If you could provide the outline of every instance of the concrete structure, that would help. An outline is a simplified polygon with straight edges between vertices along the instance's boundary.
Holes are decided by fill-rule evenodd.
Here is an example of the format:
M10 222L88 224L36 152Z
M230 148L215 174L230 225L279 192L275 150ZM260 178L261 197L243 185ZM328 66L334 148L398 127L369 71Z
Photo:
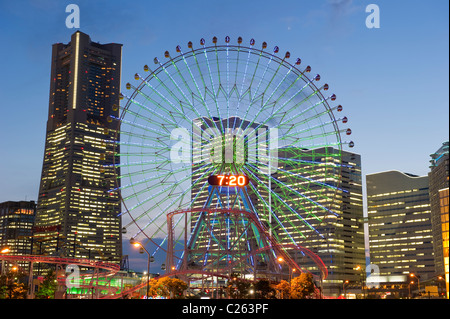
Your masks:
M117 138L115 130L117 126L112 116L118 116L118 111L120 88L122 45L113 43L103 45L91 41L88 35L78 31L72 35L70 44L57 43L53 45L51 71L50 95L45 148L36 219L36 235L42 237L43 247L47 254L75 257L99 259L119 263L121 258L121 237L120 198L118 193L109 191L117 187L114 167L109 165L114 164L113 143L104 142Z

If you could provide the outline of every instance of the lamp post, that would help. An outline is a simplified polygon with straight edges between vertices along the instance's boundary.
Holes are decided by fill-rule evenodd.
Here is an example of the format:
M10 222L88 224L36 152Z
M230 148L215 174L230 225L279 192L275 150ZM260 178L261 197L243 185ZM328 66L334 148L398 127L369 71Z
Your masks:
M417 280L418 284L418 292L420 296L420 281L419 277L421 276L417 276L413 273L410 273L410 277L413 278L414 276Z
M345 285L349 283L349 280L345 280L343 283L343 289L344 295L344 299L346 299L346 292Z
M442 289L441 284L444 280L443 276L437 276L438 284L438 296L441 297L441 295Z
M356 269L357 271L361 271L361 287L363 295L363 299L365 299L365 293L366 277L366 273L360 265L357 265Z
M291 268L289 264L286 262L287 267L288 265L289 273L289 282L290 284L292 279L293 273L294 272L296 271L295 268ZM280 264L284 262L285 261L282 257L278 257L277 260Z
M136 247L140 247L140 253L146 252L148 256L147 271L147 292L146 294L148 300L149 290L150 272L150 263L154 261L154 257L150 255L150 254L146 249L140 242L134 241L133 237L130 241L131 244Z

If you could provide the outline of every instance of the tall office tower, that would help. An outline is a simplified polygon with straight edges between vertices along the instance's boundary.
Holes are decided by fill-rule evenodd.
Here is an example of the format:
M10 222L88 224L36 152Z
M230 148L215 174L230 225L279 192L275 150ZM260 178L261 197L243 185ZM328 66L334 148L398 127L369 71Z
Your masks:
M440 205L439 192L441 189L448 188L449 184L449 141L442 143L442 145L435 153L431 154L429 178L429 191L431 210L431 217L433 240L435 262L437 275L444 275L444 269L443 244L442 232L441 211Z
M368 205L369 244L371 263L378 266L381 276L392 276L405 275L412 272L424 279L434 275L435 270L434 263L429 196L429 176L418 176L397 171L387 171L366 176Z
M53 45L49 105L45 149L36 218L36 235L41 237L42 246L41 253L63 255L67 257L76 257L106 260L112 262L119 262L121 258L121 234L120 201L118 192L108 192L116 187L114 179L115 173L113 166L107 166L114 163L113 144L105 141L116 139L115 120L110 116L118 116L121 69L121 57L122 45L113 43L103 45L91 41L89 36L77 30L71 37L71 41L67 44L58 43Z
M36 203L33 201L9 201L0 203L0 251L6 251L12 255L27 255L31 254L33 241L32 238L32 229L34 225L36 210ZM24 263L20 265L26 268L28 267L28 263Z
M441 219L442 239L443 255L444 271L446 286L446 295L449 300L449 187L439 190L440 202Z
M299 238L300 245L311 250L321 258L328 270L328 276L322 283L323 292L327 295L339 295L342 291L343 283L346 279L354 286L361 286L365 269L365 253L361 167L361 156L352 152L341 151L342 166L338 165L339 150L329 147L313 151L299 149L295 152L279 149L279 156L285 158L297 153L305 163L309 162L316 167L311 168L307 164L291 166L283 163L279 164L280 169L294 173L304 175L305 179L318 179L319 184L311 183L307 192L297 185L290 185L293 189L297 189L302 192L308 197L333 211L335 214L328 213L321 221L317 221L312 213L321 216L320 208L313 203L305 201L304 205L306 221L313 226L318 232L312 231L299 220L291 221L299 226L302 232L307 238L302 240L299 234L289 234L293 238ZM309 259L298 254L294 256L298 263L313 272L318 270L316 265ZM324 181L331 186L339 187L336 192L335 189L321 186ZM289 244L289 239L286 235L282 241ZM325 165L316 165L322 161ZM304 173L309 172L310 176ZM333 161L337 165L332 165Z

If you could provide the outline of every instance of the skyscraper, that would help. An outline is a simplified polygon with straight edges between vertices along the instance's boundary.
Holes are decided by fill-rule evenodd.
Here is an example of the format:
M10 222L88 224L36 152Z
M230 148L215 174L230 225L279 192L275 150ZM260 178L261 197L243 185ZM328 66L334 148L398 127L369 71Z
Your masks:
M442 143L442 145L435 153L431 154L429 178L429 191L431 210L431 219L433 234L434 255L437 274L442 276L444 273L443 245L441 212L440 197L440 189L448 188L449 184L449 141Z
M321 208L311 203L304 203L305 214L309 213L306 220L316 228L318 232L312 231L298 220L293 220L292 223L299 225L302 232L310 235L300 244L311 250L321 258L328 270L328 276L323 282L323 290L326 295L337 295L341 293L344 281L349 280L350 285L360 287L364 276L365 264L364 250L365 246L364 239L364 228L362 196L361 155L339 150L330 147L310 151L298 149L297 154L310 153L311 159L303 155L302 159L306 162L316 163L319 168L312 169L306 164L295 166L289 166L284 163L280 164L280 169L290 171L294 174L301 172L305 178L315 179L319 182L326 180L328 185L337 187L337 189L325 187L321 187L319 183L310 185L310 189L304 194L334 212L335 214L330 214L318 223L311 213L315 213L320 216ZM317 266L310 260L298 254L297 262L311 271L317 271ZM293 151L284 152L282 148L279 152L280 157L292 156ZM284 238L283 242L288 243L288 238ZM292 238L299 234L291 234ZM295 196L290 200L295 201ZM298 186L289 185L294 188Z
M105 140L117 139L114 120L111 116L118 116L121 69L121 58L122 44L102 44L92 42L89 36L77 30L71 37L71 41L67 44L58 43L53 45L52 54L49 108L46 135L45 149L36 216L36 236L45 237L44 245L46 253L75 257L107 260L111 262L119 262L121 257L121 236L120 201L118 192L108 192L115 187L115 168L109 165L114 162L113 145Z
M431 228L429 194L429 176L418 176L397 171L388 171L379 173L366 175L367 187L368 209L369 244L371 263L379 267L379 275L384 276L392 276L407 275L411 272L420 275L422 279L432 276L435 272L433 252L433 241Z
M442 237L443 256L444 270L446 286L446 296L449 300L449 187L439 190L440 200L441 223Z

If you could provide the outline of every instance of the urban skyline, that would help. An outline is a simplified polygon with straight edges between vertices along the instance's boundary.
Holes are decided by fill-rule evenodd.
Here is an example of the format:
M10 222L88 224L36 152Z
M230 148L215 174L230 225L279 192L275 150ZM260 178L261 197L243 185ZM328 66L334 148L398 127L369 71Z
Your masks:
M93 107L92 105L92 109L87 109L88 113L91 112L94 116L95 117L101 117L105 114L101 114L104 110L102 107L101 110L95 107L98 105L96 104L97 102L96 101L92 102L91 100ZM354 155L355 153L358 157L361 156L362 167L364 167L364 158L365 156L358 152L357 153L357 149L353 149L355 150ZM391 168L383 171L381 172L396 171L406 171L403 169L399 169ZM364 174L365 173L358 175L364 179L365 178L363 177L367 175L370 176L377 173L368 174L366 173ZM45 153L44 154L44 167L46 166L45 162L48 150L46 149ZM423 174L419 174L424 177L428 174L429 170L428 166L427 168L428 168ZM447 135L446 137L445 135L442 140L439 142L442 144L443 141L447 141L448 139ZM433 145L433 150L436 150L440 145L440 144L436 145ZM62 114L64 113L59 112L60 113L59 115L57 114L58 112L54 112L57 115L55 116L66 116ZM49 119L52 118L54 114L50 114L52 111L50 110L49 115ZM45 183L45 181L44 177L43 177L41 181L41 183ZM100 42L96 42L98 43L93 45L96 46L98 46L100 49L100 44L97 44ZM403 175L410 176L410 175L413 176L407 172ZM365 183L363 182L361 183L359 183L365 187ZM5 199L4 201L12 200L16 200L14 199ZM114 40L110 40L112 41L108 41L108 43L111 42L117 42ZM75 33L71 36L73 37L79 33ZM433 151L432 151L430 152L429 152L428 156L429 157L432 152L433 154ZM42 190L41 188L40 194L41 192L40 197L42 197ZM74 110L76 106L75 102L74 101ZM52 100L52 95L50 98L50 103ZM327 2L330 4L333 2L329 1ZM338 2L334 2L334 4L335 6ZM349 1L349 2L351 6L352 1ZM54 131L58 134L62 133L60 131L59 133ZM52 119L49 123L53 122L53 120ZM415 172L411 172L412 174L417 173ZM78 46L78 39L76 42ZM59 43L55 45L62 45ZM74 97L70 97L75 100L75 99ZM358 165L359 168L361 165L359 164ZM64 189L61 189L61 193L63 190ZM342 4L342 2L340 2L338 3ZM369 208L369 213L370 211L370 206ZM49 91L52 92L52 89ZM57 108L56 111L59 111ZM56 125L59 126L60 126L60 124ZM44 176L44 171L43 172L43 176ZM428 162L429 162L429 158L428 158ZM63 38L62 41L64 41ZM59 73L58 76L60 76ZM124 81L124 79L121 80ZM121 85L119 84L118 84L119 86ZM387 161L388 163L390 162L388 161ZM47 173L45 174L46 176L47 174ZM369 185L369 184L370 183L366 184ZM66 186L65 186L66 188L68 187ZM98 120L97 123L98 125ZM94 182L95 184L95 179ZM45 191L44 194L45 196ZM41 187L42 188L42 184Z
M355 144L353 151L362 156L362 175L394 169L418 175L426 175L428 171L428 157L448 136L448 3L436 1L425 3L417 1L399 2L379 1L381 24L380 29L368 29L364 23L366 16L365 5L351 1L334 1L328 0L314 4L285 1L284 6L299 9L289 15L268 2L255 7L252 3L231 1L226 5L206 4L201 14L194 5L187 7L182 3L166 8L161 3L149 6L142 2L136 2L135 7L121 10L118 2L88 4L80 0L81 22L80 29L101 43L115 42L124 44L122 76L122 85L132 79L134 73L166 50L174 50L176 45L214 36L243 37L245 42L254 37L258 44L266 40L270 46L277 45L310 64L313 70L326 78L350 118ZM14 44L20 54L2 60L2 68L7 76L2 78L1 93L4 98L2 109L6 115L1 118L0 133L10 138L1 140L2 160L1 201L16 200L37 200L44 140L49 68L51 45L69 37L74 30L65 27L65 6L54 1L29 2L30 11L25 10L13 3L1 3L1 24L13 31L1 35L2 43ZM152 24L147 26L143 21L149 15L154 17ZM112 23L117 19L121 21L120 28ZM40 29L31 28L39 21ZM224 10L225 15L218 15L218 10ZM220 23L229 18L230 24ZM379 162L379 157L390 158ZM158 10L166 13L158 16ZM269 22L266 27L261 21ZM20 129L15 124L21 122ZM27 94L22 93L25 86Z

